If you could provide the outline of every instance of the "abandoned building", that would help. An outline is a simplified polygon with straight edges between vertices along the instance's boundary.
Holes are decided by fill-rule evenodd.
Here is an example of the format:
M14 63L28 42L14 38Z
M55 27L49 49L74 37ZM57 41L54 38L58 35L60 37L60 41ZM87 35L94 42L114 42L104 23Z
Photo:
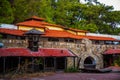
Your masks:
M35 63L35 60L38 60L39 64L39 66L32 65L32 69L34 69L34 67L38 68L40 70L63 70L71 66L81 68L94 68L98 69L106 67L111 65L113 60L113 55L119 55L120 51L116 52L115 51L120 48L119 40L112 37L101 36L97 36L87 35L88 31L74 29L66 27L60 25L52 24L45 22L45 19L37 17L38 16L34 16L28 19L27 19L23 22L17 23L15 29L4 28L0 28L0 34L2 35L1 42L4 46L0 49L0 72L4 72L4 73L25 63L32 62L30 63Z

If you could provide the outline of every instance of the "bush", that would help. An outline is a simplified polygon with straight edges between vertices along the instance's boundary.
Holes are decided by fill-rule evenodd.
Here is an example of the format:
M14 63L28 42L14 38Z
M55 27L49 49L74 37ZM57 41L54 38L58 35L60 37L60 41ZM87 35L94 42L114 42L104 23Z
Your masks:
M118 59L114 60L113 64L114 62L114 66L120 66L120 57Z
M78 72L79 71L77 67L70 67L66 69L65 68L65 72Z

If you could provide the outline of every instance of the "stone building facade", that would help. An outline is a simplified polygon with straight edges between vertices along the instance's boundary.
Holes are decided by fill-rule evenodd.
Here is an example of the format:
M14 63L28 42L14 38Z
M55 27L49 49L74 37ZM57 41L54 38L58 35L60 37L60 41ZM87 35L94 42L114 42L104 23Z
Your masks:
M92 41L86 38L79 41L75 43L76 42L62 42L62 39L61 42L48 41L47 38L41 38L39 43L39 47L42 48L65 48L70 50L78 56L75 60L76 63L75 64L76 67L79 66L79 68L84 68L85 66L85 61L87 58L91 58L89 59L93 61L92 62L91 64L95 65L96 70L97 69L105 67L104 66L103 56L102 54L108 49L120 48L120 45L106 44L93 44ZM8 40L4 39L6 40L1 39L3 40L0 41L4 43L4 47L8 48L12 48L15 47L22 48L20 47L26 48L28 44L27 41L27 40L10 39ZM71 67L71 65L75 65L72 63L74 63L72 58L70 57L71 58L67 58L67 64L68 62L67 67Z
M21 48L27 48L28 42L24 35L22 34L26 31L23 30L29 30L33 28L40 30L46 33L43 37L42 35L39 42L39 47L42 48L64 48L68 49L72 52L77 55L77 59L76 57L75 60L68 57L67 60L67 67L73 66L75 64L76 67L83 68L87 68L89 67L99 69L104 67L104 61L103 56L102 54L108 49L119 49L120 47L119 43L118 45L112 43L118 41L119 42L118 40L108 37L101 37L95 36L97 37L90 36L86 36L87 31L83 31L79 30L66 28L56 25L46 23L42 23L43 21L42 19L34 17L32 17L27 21L20 23L17 24L18 28L17 29L19 30L11 30L1 29L0 32L3 35L5 35L3 39L0 40L3 44L4 42L4 47L8 48L12 48L16 47ZM106 43L108 41L111 43ZM31 18L31 22L30 20ZM36 21L37 19L37 23Z

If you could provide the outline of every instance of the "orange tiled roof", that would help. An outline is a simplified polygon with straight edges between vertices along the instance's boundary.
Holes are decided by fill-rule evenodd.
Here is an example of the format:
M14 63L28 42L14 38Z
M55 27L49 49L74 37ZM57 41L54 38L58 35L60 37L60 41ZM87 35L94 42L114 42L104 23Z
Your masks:
M46 19L35 16L30 17L32 18L25 19L28 20L35 20L44 21Z
M52 30L46 30L45 35L42 36L47 37L54 37L65 38L69 38L80 39L87 38L91 40L106 40L115 41L116 39L109 37L105 37L91 36L87 36L75 35L66 31L62 31Z
M15 24L18 26L23 26L36 27L40 28L44 28L46 27L42 25L44 24L48 24L47 23L34 20L28 20L30 21L26 21Z
M35 27L39 27L48 28L44 26L53 26L63 28L69 30L80 32L87 32L89 31L75 29L71 28L68 28L60 25L52 24L45 22L44 23L44 18L40 18L36 16L32 16L32 17L27 19L23 22L18 23L15 25L20 26L24 26Z
M87 36L75 35L64 30L65 31L51 30L46 30L45 35L42 36L45 37L52 37L56 38L54 37L59 38L67 38L80 39L87 38L91 40L105 40L114 41L118 41L116 39L109 37L105 37L91 36ZM0 33L8 34L13 35L22 36L25 32L26 31L20 30L10 29L0 28Z
M73 34L66 31L53 30L46 30L45 35L42 36L47 37L55 37L58 38L56 37L63 38L76 38L77 36Z
M111 37L107 37L95 36L87 36L88 39L95 40L104 40L115 41L116 40L117 42L117 40Z
M41 18L37 17L38 16L34 16L30 18L25 20L26 21L15 24L18 26L23 26L36 27L41 27L39 28L43 27L41 28L47 28L44 26L53 26L65 28L63 26L54 24L52 24L42 21L45 19Z
M26 26L33 27L44 28L48 28L46 27L44 26L54 26L63 28L64 27L59 25L53 24L51 24L46 22L34 20L29 20L27 21L22 22L15 24L18 26Z
M23 36L23 35L25 31L21 30L11 29L0 28L0 33L8 34L13 35L19 36Z

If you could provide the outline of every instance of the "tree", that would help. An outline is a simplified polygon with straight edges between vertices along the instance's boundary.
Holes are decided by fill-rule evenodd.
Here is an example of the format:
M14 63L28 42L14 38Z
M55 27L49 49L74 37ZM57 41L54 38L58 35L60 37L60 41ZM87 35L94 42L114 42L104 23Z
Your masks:
M88 28L89 24L93 24L94 27L93 28L96 26L96 31L98 31L100 33L115 34L119 34L116 32L118 28L117 27L118 24L120 24L119 22L120 20L120 16L119 18L120 12L118 11L113 11L114 7L113 9L113 6L107 6L98 2L96 1L98 0L85 0L88 1L85 7L82 8L82 18L80 22L83 22L79 24L83 27L83 25L85 30L90 30L88 29L92 27L93 26L89 27ZM95 31L90 31L93 32Z
M86 2L86 4L83 4L78 1L80 0L3 0L1 4L0 2L1 5L5 5L3 9L3 7L0 7L0 11L2 11L0 16L1 20L0 21L7 23L13 23L13 18L14 20L14 23L20 22L34 15L45 18L47 22L54 23L65 26L66 27L70 27L85 30L87 30L91 32L95 32L111 34L118 34L120 30L117 26L118 25L120 25L120 11L112 11L114 10L113 6L107 6L103 4L102 4L96 0L85 0ZM12 8L10 7L12 6ZM11 6L10 5L11 3ZM6 8L8 9L5 9ZM13 17L14 15L14 18Z
M13 11L10 4L7 0L0 0L0 23L12 23L14 19L13 12Z
M25 19L30 17L34 15L41 17L46 18L46 19L48 22L52 22L51 18L53 18L50 16L53 16L52 13L53 15L51 5L51 0L14 0L14 9L15 7L14 11L15 19L15 23L18 22L23 21Z

